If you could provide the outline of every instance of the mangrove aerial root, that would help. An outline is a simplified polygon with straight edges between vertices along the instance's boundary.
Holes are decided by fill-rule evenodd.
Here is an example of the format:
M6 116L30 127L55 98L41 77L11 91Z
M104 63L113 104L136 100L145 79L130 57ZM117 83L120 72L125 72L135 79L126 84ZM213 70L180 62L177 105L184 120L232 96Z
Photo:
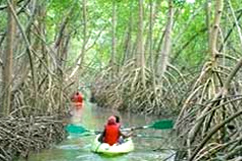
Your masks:
M44 148L48 148L52 143L56 143L61 141L65 138L65 134L63 131L63 126L62 121L58 121L58 118L53 116L35 116L37 117L19 118L12 118L14 117L2 118L0 120L0 160L7 161L12 160L16 156L21 156L27 158L29 154L29 152L34 151L39 151Z
M170 72L170 77L164 77L164 86L162 87L159 86L159 78L154 78L151 69L145 68L143 73L141 68L137 68L134 62L131 61L125 65L120 71L115 74L111 76L110 74L113 69L109 68L104 71L99 75L98 75L93 87L92 88L92 95L99 106L103 107L129 111L136 112L148 115L150 114L161 115L170 115L175 113L178 102L176 101L180 99L176 98L183 95L176 95L181 92L180 88L175 87L181 84L175 83ZM145 77L144 82L142 77Z

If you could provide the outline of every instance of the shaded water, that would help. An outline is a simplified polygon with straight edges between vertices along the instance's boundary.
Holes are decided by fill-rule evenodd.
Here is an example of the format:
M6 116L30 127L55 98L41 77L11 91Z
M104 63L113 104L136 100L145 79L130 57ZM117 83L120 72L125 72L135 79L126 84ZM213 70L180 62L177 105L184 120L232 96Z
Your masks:
M174 157L174 151L170 150L174 147L174 142L170 130L162 130L147 129L143 130L138 130L134 133L139 135L133 138L135 149L134 151L128 154L118 156L114 157L108 157L101 155L93 153L90 150L91 144L95 137L96 136L83 136L81 137L73 135L69 136L65 141L58 145L54 145L51 149L44 150L39 153L32 153L29 157L28 161L156 161L160 161L164 160L168 161L172 161ZM93 104L87 102L84 107L82 111L73 113L77 116L72 118L72 122L81 122L87 129L94 130L102 130L107 118L111 115L115 114L120 116L123 127L141 126L150 124L159 118L153 117L148 117L125 113L119 113L116 111L111 111L106 109L98 108ZM19 161L24 161L23 159L19 159ZM163 150L156 150L161 149Z

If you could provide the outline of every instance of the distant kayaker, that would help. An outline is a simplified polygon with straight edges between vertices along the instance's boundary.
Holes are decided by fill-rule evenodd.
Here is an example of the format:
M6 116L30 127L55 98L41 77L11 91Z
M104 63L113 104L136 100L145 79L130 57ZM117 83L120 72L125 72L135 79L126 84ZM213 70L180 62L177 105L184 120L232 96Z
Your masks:
M116 121L116 117L114 116L110 116L108 119L107 124L105 126L104 130L99 139L100 142L106 143L110 145L111 146L116 143L119 143L119 138L122 137L126 138L131 136L132 134L132 132L128 134L123 134L120 130L120 126Z
M73 105L77 108L75 109L79 109L82 108L83 104L83 97L81 93L77 91L71 98L71 101L75 104Z

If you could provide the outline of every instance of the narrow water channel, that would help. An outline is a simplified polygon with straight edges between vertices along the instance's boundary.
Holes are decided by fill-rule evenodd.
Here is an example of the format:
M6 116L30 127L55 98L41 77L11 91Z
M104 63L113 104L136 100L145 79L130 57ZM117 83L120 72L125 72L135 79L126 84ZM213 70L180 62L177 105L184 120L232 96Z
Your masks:
M133 138L135 149L134 151L128 154L112 157L108 157L101 155L93 153L90 150L91 144L95 137L96 136L79 136L71 135L59 145L53 145L51 149L44 150L39 153L32 153L29 157L28 161L157 161L162 161L164 160L169 161L173 161L175 151L171 150L174 146L174 140L171 135L171 130L164 130L144 129L135 131L138 136L134 137ZM139 115L124 113L118 113L117 111L113 111L96 107L94 104L87 102L81 113L81 119L79 114L76 118L72 118L74 122L77 121L81 121L85 128L92 130L102 130L107 118L112 114L116 114L120 116L123 127L140 126L147 125L161 118L140 116ZM19 159L19 161L24 161L24 159Z

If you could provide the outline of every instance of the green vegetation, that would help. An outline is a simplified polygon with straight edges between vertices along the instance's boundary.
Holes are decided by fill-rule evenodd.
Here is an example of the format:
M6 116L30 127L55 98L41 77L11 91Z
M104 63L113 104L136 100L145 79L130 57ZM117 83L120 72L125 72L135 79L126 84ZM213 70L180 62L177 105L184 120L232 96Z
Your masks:
M241 119L241 67L242 63L241 56L242 41L241 26L241 2L237 0L218 0L214 1L206 0L189 1L183 0L141 0L137 1L125 0L97 0L93 1L81 0L52 0L48 1L26 0L0 0L0 105L1 120L3 120L44 116L54 116L56 120L67 114L70 93L87 86L91 84L90 90L98 105L102 107L134 112L146 115L173 116L178 116L175 128L181 139L181 148L188 149L177 154L177 159L187 158L189 160L231 160L241 155L241 139L240 135ZM5 152L0 148L1 159L9 158L9 151ZM55 129L60 129L61 125Z

